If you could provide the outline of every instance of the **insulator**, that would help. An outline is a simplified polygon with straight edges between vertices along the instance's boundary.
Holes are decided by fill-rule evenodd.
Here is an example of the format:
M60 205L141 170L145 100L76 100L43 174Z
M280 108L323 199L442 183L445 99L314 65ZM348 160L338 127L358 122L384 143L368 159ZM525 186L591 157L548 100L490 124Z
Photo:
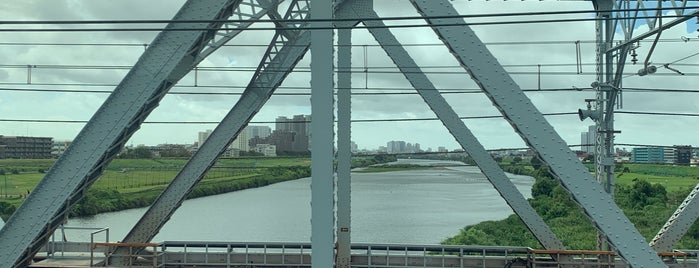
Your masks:
M644 76L646 75L655 73L657 71L657 67L653 66L648 66L646 67L641 69L636 73L640 76Z

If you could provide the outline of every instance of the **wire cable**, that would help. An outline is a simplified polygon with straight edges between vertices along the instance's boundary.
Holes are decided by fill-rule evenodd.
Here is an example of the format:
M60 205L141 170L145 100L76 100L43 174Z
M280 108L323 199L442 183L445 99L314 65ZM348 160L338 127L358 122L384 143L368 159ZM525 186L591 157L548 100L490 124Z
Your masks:
M144 47L150 46L150 43L57 43L35 42L0 42L0 46L101 46L124 47L137 47L141 49ZM502 41L484 42L485 45L494 46L521 45L575 45L575 43L586 44L596 44L596 40L571 40L545 41ZM412 47L443 47L444 43L405 43L398 45L383 45L389 47L393 46ZM676 38L661 38L657 42L676 43L698 42L699 38L690 38L686 39ZM222 47L268 47L268 44L223 44ZM376 44L351 44L350 47L382 47L382 45ZM640 40L639 43L648 43L653 41L645 40ZM334 47L346 46L348 45L334 45ZM302 46L300 45L286 45L289 46Z
M474 18L497 17L530 16L562 15L579 14L594 14L598 11L586 9L584 10L546 11L532 12L491 13L482 14L454 15L430 16L404 16L373 18L352 18L342 19L338 18L326 19L256 19L255 22L281 23L290 24L297 24L307 22L343 22L366 21L391 21L412 20L435 19ZM137 20L55 20L33 21L19 20L21 21L0 21L0 25L4 24L13 25L61 24L59 25L72 24L144 24L191 23L242 23L249 22L249 19L236 19L190 20L154 20L141 19ZM692 6L686 7L665 7L641 8L615 9L614 12L639 11L689 10L699 8Z
M353 123L367 123L390 122L404 122L427 121L438 121L440 118L432 117L426 117L424 118L400 118L378 119L355 119L350 121ZM15 119L1 118L0 122L11 122L34 123L79 123L83 124L89 122L86 120L64 120L42 119ZM655 112L627 111L614 111L615 114L647 115L666 116L676 116L699 117L699 114L695 113L677 113ZM146 121L142 124L219 124L219 121ZM458 117L462 120L487 119L503 118L503 115L484 115L482 116L468 116ZM555 113L543 113L542 116L556 116L573 115L577 116L578 112L557 112ZM252 124L272 124L277 123L276 121L251 121ZM310 123L310 121L284 121L287 123Z
M299 28L295 27L261 27L238 29L241 31L266 31L289 30L323 30L346 29L399 28L413 28L436 27L467 26L507 25L516 24L562 23L573 22L598 21L613 20L617 18L596 18L560 19L536 20L502 21L476 22L424 24L403 24L399 25L363 26L345 26L323 27L316 27L312 26ZM133 32L156 31L158 32L169 31L216 31L220 30L219 28L205 27L195 27L193 28L0 28L0 32L122 32L120 31ZM687 17L687 15L667 15L662 18L678 18ZM645 16L641 17L637 17L638 19L651 18L656 18L656 16Z

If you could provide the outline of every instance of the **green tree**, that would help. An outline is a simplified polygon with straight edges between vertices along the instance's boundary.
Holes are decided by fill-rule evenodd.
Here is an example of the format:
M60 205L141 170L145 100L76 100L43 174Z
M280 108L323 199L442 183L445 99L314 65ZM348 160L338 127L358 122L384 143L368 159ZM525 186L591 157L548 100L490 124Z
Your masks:
M535 156L531 158L530 163L534 169L539 170L542 165L542 161L536 156Z
M121 158L142 159L148 159L153 158L153 153L145 146L138 146L138 147L131 149L128 150L120 156Z
M523 159L519 156L517 156L513 158L512 162L516 164L520 163Z

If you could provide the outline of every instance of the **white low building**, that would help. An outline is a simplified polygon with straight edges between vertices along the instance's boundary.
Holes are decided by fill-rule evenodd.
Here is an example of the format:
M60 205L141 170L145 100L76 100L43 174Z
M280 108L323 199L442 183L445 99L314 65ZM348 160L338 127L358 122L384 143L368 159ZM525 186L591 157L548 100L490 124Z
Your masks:
M266 144L257 144L254 149L255 152L261 153L265 156L276 156L276 145Z

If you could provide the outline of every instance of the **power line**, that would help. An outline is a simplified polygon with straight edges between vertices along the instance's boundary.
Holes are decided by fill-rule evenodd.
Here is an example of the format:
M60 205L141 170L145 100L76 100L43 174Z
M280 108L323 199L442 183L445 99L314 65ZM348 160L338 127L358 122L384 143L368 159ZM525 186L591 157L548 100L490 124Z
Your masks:
M657 145L645 144L627 143L614 143L617 145L622 146L641 147L651 147L670 148L674 148L677 146L673 145ZM693 148L697 148L696 146L692 146Z
M551 23L581 22L588 21L593 21L616 20L616 18L596 18L560 19L536 20L502 21L478 22L420 24L385 25L379 26L345 26L323 27L313 27L313 26L297 28L298 27L262 27L239 29L241 31L301 30L321 30L344 29L360 29L383 28L411 28L434 27L465 26L507 25L512 24L528 24ZM159 32L168 31L216 31L220 30L219 28L207 27L195 27L191 28L0 28L0 32L98 32L110 32L125 31L132 32L155 31ZM662 18L678 18L687 17L686 15L667 15ZM657 18L657 16L638 16L637 19L652 19Z
M616 111L613 113L618 114L623 114L642 115L646 115L667 116L676 116L695 117L699 117L699 114L695 113L679 113L659 112L650 112L630 111Z
M410 88L353 88L352 95L356 95L360 96L365 95L416 95L420 94L414 89ZM0 91L34 92L43 93L84 93L109 94L113 92L112 90L86 90L64 89L46 89L24 88L0 88ZM244 92L217 92L169 91L167 95L242 95ZM436 89L442 94L469 94L484 93L479 89L465 89L461 90L453 89ZM545 88L541 89L524 89L523 92L550 92L573 91L582 91L582 89L566 88ZM306 92L277 92L273 95L292 96L310 96L310 93ZM375 92L377 91L411 91L409 92ZM311 90L307 87L302 89ZM342 90L342 88L338 88L338 90ZM587 90L591 90L591 88L587 88ZM373 92L365 92L370 90ZM419 89L424 90L428 89Z
M414 88L351 88L354 90L351 95L419 95ZM40 93L80 93L109 94L113 92L112 90L95 90L73 89L63 89L23 88L0 88L0 91L33 92ZM627 93L643 93L647 92L670 93L699 93L699 89L675 89L653 88L621 88ZM171 90L167 95L242 95L243 91L233 92L229 91L225 92L180 91ZM593 88L572 88L553 88L531 89L521 89L525 92L562 92L589 91ZM470 89L445 89L441 88L437 89L442 94L478 94L483 93L481 89L474 88ZM277 92L273 95L290 96L310 96L309 92ZM235 88L244 89L244 86L213 86L201 85L197 88L222 88L231 89ZM279 89L296 90L310 90L310 87L279 87ZM408 92L378 92L380 91L410 91ZM256 89L252 86L251 89ZM342 91L342 88L337 89Z
M440 120L437 118L430 117L432 118L404 118L382 119L355 119L350 122L357 123L365 123L388 122L434 121ZM87 120L64 120L42 119L8 119L0 119L0 122L12 122L35 123L87 123ZM221 121L146 121L142 124L219 124ZM480 119L485 119L502 118L502 115L487 115L483 116L472 116L458 117L463 120ZM545 116L576 115L577 115L577 112L562 112L560 113L552 113L542 114ZM272 124L277 123L276 121L251 121L252 124ZM297 121L285 121L285 123L310 123L310 121L295 120Z
M450 75L469 75L466 70L443 71L417 70L413 71L387 70L374 70L367 72L370 74L403 74L420 73L427 74ZM589 72L580 73L576 71L509 71L508 74L513 75L540 75L561 76L563 75L568 76L572 75L577 76L593 76L597 74ZM215 72L253 72L253 69L208 69L208 71ZM656 73L652 76L677 76L677 74L673 72L674 73ZM294 69L293 73L311 73L310 69ZM685 76L699 76L699 73L692 72L694 73L684 73ZM635 73L628 72L623 74L627 77L638 75ZM287 70L277 70L271 69L267 72L287 72ZM349 71L352 73L365 73L360 71ZM26 65L24 68L28 68ZM344 71L338 71L339 73Z
M435 19L473 18L496 17L529 16L561 15L580 14L594 14L598 11L586 9L586 10L543 11L535 12L488 13L484 14L453 15L431 16L404 16L373 18L352 18L342 19L338 18L326 19L265 19L259 18L254 21L256 22L297 24L307 22L343 22L366 21L391 21L412 20ZM179 23L183 24L190 23L242 23L249 22L249 19L222 19L200 20L152 20L140 19L138 20L58 20L28 21L24 20L18 21L0 21L0 24L17 25L58 24L56 25L75 24L158 24ZM691 10L699 7L688 6L690 7L662 7L615 9L614 12L653 11L676 10Z
M110 46L117 47L121 46L126 47L135 47L142 48L145 46L150 46L150 43L56 43L34 42L0 42L0 46ZM502 41L484 42L485 45L495 46L516 45L549 45L553 44L568 45L572 45L576 43L587 44L596 44L595 40L560 40L556 41ZM398 45L383 45L383 47L387 46L420 47L430 46L437 47L443 47L444 43L405 43ZM682 38L662 38L657 41L663 43L680 43L695 42L699 41L699 38L680 39ZM221 47L268 47L268 44L225 44ZM334 45L334 47L346 46L357 47L382 47L382 45L376 44L353 44L349 45ZM655 40L640 40L639 43L651 43ZM303 46L301 45L284 45L287 46Z
M350 122L357 123L367 123L390 122L404 122L427 121L438 121L439 119L435 117L426 117L424 118L400 118L378 119L355 119ZM64 120L42 119L12 119L2 118L0 122L11 122L34 123L79 123L83 124L89 122L86 120ZM628 111L614 111L615 114L649 115L664 116L676 116L699 117L699 114L695 113L676 113L654 112ZM219 121L146 121L142 124L219 124ZM487 119L503 118L503 115L484 115L482 116L468 116L458 117L462 120ZM543 113L542 116L549 116L578 115L578 112L559 112L555 113ZM277 123L276 121L251 121L252 124L272 124ZM305 121L300 120L296 121L284 121L288 123L310 123L310 121Z
M0 68L9 69L28 69L26 68L39 69L72 70L129 70L134 66L130 65L93 65L61 64L0 64ZM524 63L522 64L500 64L504 67L515 68L538 67L555 67L590 66L596 66L596 63ZM196 67L191 69L200 72L244 71L251 72L256 71L258 66L218 66L214 67ZM394 69L399 69L399 67L392 65L381 65L377 66L351 66L348 72L346 67L341 71L336 67L334 72L341 73L363 73L367 69L371 70ZM464 67L458 65L428 65L412 68L403 68L406 69L460 69ZM669 63L678 66L687 66L694 67L699 66L699 63L676 63L682 60L698 55L697 53ZM274 72L285 72L289 69L281 68L269 68L264 70L270 70ZM311 67L301 66L296 66L293 70L309 71Z

